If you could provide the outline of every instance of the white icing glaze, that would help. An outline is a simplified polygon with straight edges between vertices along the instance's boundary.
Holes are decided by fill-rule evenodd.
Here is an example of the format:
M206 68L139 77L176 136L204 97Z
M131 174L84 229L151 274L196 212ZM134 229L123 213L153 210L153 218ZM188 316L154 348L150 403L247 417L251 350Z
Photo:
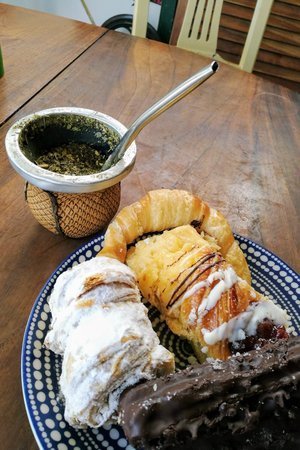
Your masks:
M211 331L204 328L201 330L205 341L207 345L213 345L220 341L227 339L230 342L235 342L243 339L247 336L251 336L255 335L257 329L257 325L267 318L274 322L274 324L279 326L282 325L286 327L287 325L288 316L286 312L272 302L272 300L264 299L257 302L252 302L246 310L218 327Z
M185 299L190 297L199 291L200 289L209 287L215 280L220 280L213 289L212 289L207 297L204 297L196 312L195 308L192 308L188 319L189 323L194 324L197 320L197 318L200 318L206 315L208 311L212 309L218 302L221 298L222 294L231 288L239 279L236 274L233 268L229 267L224 270L219 270L212 273L206 279L194 284L192 287L188 289L182 297L180 301L174 305L178 307Z
M210 274L207 278L207 279L194 284L191 288L188 289L182 297L182 301L189 297L193 295L198 291L204 287L209 287L212 283L214 281L218 279L222 279L224 276L224 272L223 270L219 270Z
M188 323L192 325L193 324L195 324L197 320L197 316L196 309L197 308L193 307L192 308L189 315L188 319Z
M176 301L172 308L178 308L184 301L185 300L193 295L200 290L200 289L209 287L212 283L213 281L222 279L224 276L224 272L223 270L219 270L212 273L208 276L206 280L203 280L197 283L196 283L190 288L181 296L180 300ZM196 310L192 311L191 312L189 319L188 319L190 323L194 323L197 318L196 314Z
M210 292L208 296L204 298L198 308L198 316L204 316L213 308L214 308L221 298L223 293L227 291L236 283L238 279L236 274L232 267L229 267L223 271L220 271L220 281L213 288Z

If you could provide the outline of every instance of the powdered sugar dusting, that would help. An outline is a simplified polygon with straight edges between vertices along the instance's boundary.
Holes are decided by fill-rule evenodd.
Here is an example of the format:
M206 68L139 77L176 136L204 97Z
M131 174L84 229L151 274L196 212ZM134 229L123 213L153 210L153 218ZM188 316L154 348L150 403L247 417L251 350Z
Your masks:
M103 425L117 409L120 395L126 387L136 384L139 380L153 378L160 370L170 371L174 367L174 356L162 346L148 319L146 307L141 303L133 272L121 262L105 257L98 257L85 262L63 274L58 278L49 303L53 315L52 329L46 337L45 346L64 355L60 382L61 390L65 399L65 418L69 424L77 428L88 426L98 427ZM86 289L88 279L92 288Z

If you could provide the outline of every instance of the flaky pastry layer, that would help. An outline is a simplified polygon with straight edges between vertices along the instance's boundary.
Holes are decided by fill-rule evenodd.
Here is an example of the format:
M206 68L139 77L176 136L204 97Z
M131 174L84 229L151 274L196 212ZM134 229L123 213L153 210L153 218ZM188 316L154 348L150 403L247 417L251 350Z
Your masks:
M114 258L124 262L127 254L127 245L133 242L139 237L148 233L162 231L185 225L192 224L199 233L203 233L204 238L218 246L222 255L234 268L237 274L251 284L251 275L245 258L238 244L235 240L228 222L220 212L211 207L198 196L183 190L160 189L148 192L142 199L122 209L108 227L105 235L104 246L100 254Z
M256 336L258 326L266 319L270 320L276 326L286 326L286 314L270 300L254 290L246 281L239 277L232 266L224 259L217 246L209 243L199 235L191 225L184 225L140 241L127 252L126 262L136 275L140 289L144 297L161 312L163 318L174 333L191 341L200 362L207 356L225 360L231 354L233 347L250 336Z

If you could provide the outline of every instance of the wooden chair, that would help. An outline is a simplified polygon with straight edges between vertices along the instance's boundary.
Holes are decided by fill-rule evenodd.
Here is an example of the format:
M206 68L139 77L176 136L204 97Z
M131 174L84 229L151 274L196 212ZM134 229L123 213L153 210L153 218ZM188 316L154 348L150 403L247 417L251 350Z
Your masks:
M225 60L216 52L219 26L223 3L224 0L178 0L177 8L174 20L173 28L177 26L178 22L182 23L176 45L181 48L211 57L220 61L234 65L247 72L252 72L257 56L261 42L274 0L257 0L250 26L239 64L232 64ZM135 0L132 34L143 37L145 37L146 27L148 15L149 0ZM184 11L183 20L181 19Z
M141 37L145 37L146 35L147 26L149 10L149 6L150 0L135 0L134 3L133 21L132 26L132 35L138 36Z

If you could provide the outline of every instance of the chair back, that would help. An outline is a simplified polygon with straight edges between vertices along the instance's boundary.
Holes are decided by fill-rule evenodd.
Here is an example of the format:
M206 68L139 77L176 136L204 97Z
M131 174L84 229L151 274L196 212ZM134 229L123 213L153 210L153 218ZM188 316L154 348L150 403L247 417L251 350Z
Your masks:
M177 43L178 47L213 57L216 52L219 26L222 8L223 4L223 0L189 0L187 4L182 24Z
M146 37L149 8L149 6L150 0L135 0L134 5L133 17L132 30L132 35L142 37Z
M176 12L173 24L173 30L180 28L176 45L181 48L201 54L235 66L248 72L252 72L258 53L274 0L257 0L254 12L239 64L234 64L227 61L217 54L217 44L220 21L224 0L178 0ZM148 18L149 0L135 0L132 34L142 37L146 37L147 22ZM173 41L171 35L171 43L175 43Z

